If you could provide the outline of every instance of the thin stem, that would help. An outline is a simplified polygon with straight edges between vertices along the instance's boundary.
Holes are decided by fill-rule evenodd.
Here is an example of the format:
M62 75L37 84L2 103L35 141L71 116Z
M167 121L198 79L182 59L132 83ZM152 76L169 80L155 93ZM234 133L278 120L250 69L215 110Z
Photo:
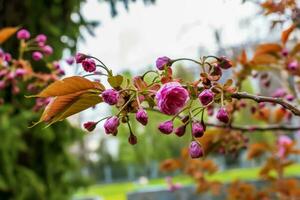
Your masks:
M264 102L268 102L278 104L282 106L286 109L291 111L294 115L299 116L300 116L300 110L295 106L294 106L286 101L285 101L281 98L276 98L264 96L249 94L245 92L239 92L232 94L231 97L237 99L250 99L256 101L257 103Z
M172 59L172 64L178 61L186 61L184 60L189 61L190 61L200 65L202 66L202 63L197 61L193 59L187 58L181 58L173 60Z
M119 111L117 115L118 117L120 114L123 110L131 101L135 96L134 94L122 107Z

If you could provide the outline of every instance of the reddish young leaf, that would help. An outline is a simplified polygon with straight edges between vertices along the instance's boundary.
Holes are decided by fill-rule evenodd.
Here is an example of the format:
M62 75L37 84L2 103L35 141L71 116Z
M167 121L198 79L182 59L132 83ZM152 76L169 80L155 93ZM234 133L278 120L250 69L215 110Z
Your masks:
M37 95L27 96L30 97L50 97L61 96L70 94L74 93L91 89L96 89L101 91L105 89L103 85L101 83L97 82L93 82L85 78L78 76L72 76L74 77L70 77L60 80L56 81L50 85L38 94Z
M292 33L296 26L295 25L294 23L293 25L292 25L288 28L282 32L281 37L282 44L285 45L288 40L289 37L291 33Z
M5 27L7 28L0 29L0 44L1 44L11 37L18 29L18 27Z

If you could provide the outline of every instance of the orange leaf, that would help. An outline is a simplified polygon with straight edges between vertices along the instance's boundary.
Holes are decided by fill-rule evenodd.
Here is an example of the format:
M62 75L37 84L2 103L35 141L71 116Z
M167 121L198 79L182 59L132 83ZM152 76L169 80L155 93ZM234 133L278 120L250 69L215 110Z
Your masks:
M288 28L282 32L281 36L281 40L283 44L284 45L285 45L290 35L295 28L296 27L294 23L293 25L292 25Z
M50 97L61 96L70 94L86 90L92 89L96 89L101 91L105 89L104 87L101 83L97 82L93 82L85 78L78 76L72 76L74 77L70 77L60 80L56 81L50 85L38 94L37 95L27 96L30 97Z
M41 117L40 121L44 121L46 122L50 120L60 112L65 109L65 107L73 101L80 95L82 94L82 92L78 92L72 94L61 96L56 97L53 99L51 101L47 106L44 111Z
M254 64L256 65L263 64L270 64L275 63L277 62L277 58L276 57L271 55L272 54L258 54L260 55L255 55L251 61L253 65Z
M247 56L245 49L243 49L241 54L239 58L239 62L243 65L245 65L247 62L248 61Z
M33 126L41 122L47 122L49 126L54 123L60 121L61 121L70 116L80 112L86 109L94 106L102 102L102 98L97 93L93 93L85 91L81 91L76 93L63 96L59 96L54 99L46 108L43 113L39 121L34 124Z
M0 30L0 44L1 44L11 37L18 29L18 27L7 27Z
M282 49L281 45L274 43L265 43L267 44L262 44L257 46L256 49L254 56L255 57L261 54L268 54L273 53L280 52Z

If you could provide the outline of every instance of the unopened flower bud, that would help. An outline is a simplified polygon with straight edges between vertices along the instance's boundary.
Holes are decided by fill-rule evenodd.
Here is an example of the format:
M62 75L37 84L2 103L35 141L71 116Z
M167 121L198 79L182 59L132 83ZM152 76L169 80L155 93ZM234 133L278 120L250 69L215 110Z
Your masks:
M195 159L193 158L199 158L203 156L204 155L202 147L195 141L192 141L189 148L189 153L191 157L191 158Z
M86 130L90 132L94 130L97 124L98 123L94 122L90 121L90 122L83 123L85 124L83 125Z
M94 60L89 58L86 59L82 61L82 65L85 71L88 72L94 72L96 69L96 64Z
M33 60L37 61L42 59L43 57L42 53L41 53L37 51L33 52L32 56Z
M220 109L217 114L217 116L216 116L218 120L224 123L228 123L229 121L229 115L225 108L220 108Z
M185 134L186 130L186 125L183 125L175 129L174 133L179 137L183 136Z
M148 122L148 116L146 111L142 108L141 108L137 111L136 116L136 120L141 123L141 124L145 126Z
M232 64L230 60L229 60L224 56L223 56L219 58L218 63L218 67L222 68L223 69L228 69L232 67Z
M75 59L76 63L83 63L81 62L87 58L87 55L81 53L77 53L75 56Z
M18 31L17 34L17 38L20 39L25 39L25 40L30 38L30 32L29 31L25 29L22 29Z
M173 132L173 121L165 121L167 122L162 122L159 126L158 128L161 132L165 134L169 134Z
M159 70L163 70L165 67L166 66L171 62L171 59L165 56L163 57L159 57L156 61L156 66Z
M135 145L137 142L137 137L133 134L131 133L128 138L128 141L131 145Z
M204 133L204 128L201 123L197 122L194 122L192 125L192 133L194 137L202 137Z
M104 127L106 134L113 134L113 135L117 133L117 129L120 123L119 122L119 118L115 116L109 118L105 121L104 126Z
M208 89L203 90L201 93L200 93L198 97L200 101L202 104L203 105L205 106L212 102L214 97L214 93L210 90Z

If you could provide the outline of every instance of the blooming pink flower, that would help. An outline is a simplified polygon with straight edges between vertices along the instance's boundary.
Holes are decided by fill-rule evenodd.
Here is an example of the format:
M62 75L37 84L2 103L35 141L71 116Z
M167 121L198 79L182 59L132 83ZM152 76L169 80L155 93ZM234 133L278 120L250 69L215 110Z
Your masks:
M110 105L114 105L117 104L119 98L119 94L118 91L117 91L113 89L108 89L102 92L102 97L104 102Z
M220 108L220 109L217 114L217 116L216 116L218 120L224 123L228 123L229 121L229 115L225 108Z
M156 61L156 66L159 70L163 70L165 67L166 66L171 62L171 59L165 56L163 57L159 57Z
M136 116L136 120L141 123L141 124L145 126L148 122L148 116L146 111L142 108L141 108L137 111Z
M204 133L204 128L201 123L197 122L194 122L192 125L192 133L194 137L202 137Z
M43 54L50 55L53 53L53 48L51 46L47 45L42 47L42 51L45 53Z
M166 134L169 134L173 132L173 121L165 121L167 122L162 122L161 125L160 123L158 128L162 133Z
M120 122L119 123L119 118L115 116L109 118L105 121L104 126L104 127L106 134L111 134L116 135L118 126L119 126Z
M94 72L96 69L96 64L94 60L92 59L86 58L86 59L82 61L82 65L85 71L88 72Z
M40 34L36 36L35 41L39 43L45 43L47 40L47 36L43 34Z
M81 53L77 53L75 56L75 59L76 63L83 63L81 62L87 58L87 56L86 55Z
M173 115L177 113L184 107L186 103L189 99L189 95L188 91L184 88L177 82L170 82L163 85L156 94L157 105L160 111L164 113L169 115Z
M192 141L189 148L189 153L192 159L193 158L199 158L203 156L204 155L202 147L195 141Z
M206 89L204 90L200 93L198 97L199 99L202 104L202 105L206 106L207 105L211 102L212 102L212 101L214 97L214 93L210 90Z
M33 52L32 56L33 60L37 61L42 59L43 57L42 53L41 53L37 51Z
M85 129L89 131L90 132L94 130L97 124L98 123L94 122L90 121L90 122L83 123L85 124L83 125Z
M18 31L17 34L17 38L20 39L25 39L25 40L30 38L30 32L29 31L25 29L22 29Z

